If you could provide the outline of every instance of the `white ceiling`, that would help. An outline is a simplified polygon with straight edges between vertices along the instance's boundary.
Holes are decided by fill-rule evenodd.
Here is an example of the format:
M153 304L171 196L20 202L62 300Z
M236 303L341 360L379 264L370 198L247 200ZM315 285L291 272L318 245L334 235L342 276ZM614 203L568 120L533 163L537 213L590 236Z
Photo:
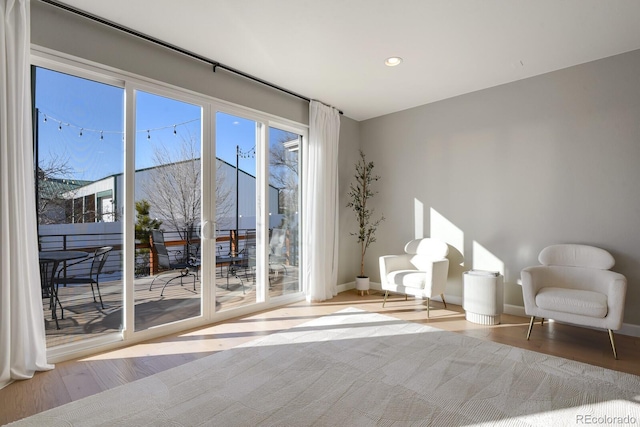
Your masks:
M363 120L640 48L640 1L633 0L269 0L73 0L63 0L69 5L222 63L305 96L338 107L347 116L357 120ZM401 56L405 61L398 67L385 67L384 60L390 56Z

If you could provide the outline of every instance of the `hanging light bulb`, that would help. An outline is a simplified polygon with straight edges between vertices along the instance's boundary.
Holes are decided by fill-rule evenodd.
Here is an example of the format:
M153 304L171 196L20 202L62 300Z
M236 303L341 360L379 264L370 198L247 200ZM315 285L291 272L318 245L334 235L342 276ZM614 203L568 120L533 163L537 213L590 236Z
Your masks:
M175 124L173 127L173 131L174 135L177 135L176 126Z
M101 129L100 134L100 139L103 140L104 139L103 136L103 132Z
M147 138L149 141L150 139L150 130L147 130L148 135Z
M83 128L81 128L79 134L80 137L84 136L83 135Z
M45 113L44 118L44 122L47 122L47 117Z

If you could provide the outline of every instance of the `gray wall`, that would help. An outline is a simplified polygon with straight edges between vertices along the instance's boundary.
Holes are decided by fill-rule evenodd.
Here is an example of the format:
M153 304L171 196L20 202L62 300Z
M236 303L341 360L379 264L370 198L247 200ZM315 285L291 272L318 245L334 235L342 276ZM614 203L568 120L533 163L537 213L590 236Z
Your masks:
M339 248L339 259L338 284L346 284L354 282L355 278L360 272L360 247L357 242L357 238L349 234L357 231L357 226L355 215L351 209L346 207L348 200L347 196L350 184L354 179L354 165L359 159L359 152L361 140L360 135L360 123L342 116L340 130L339 153ZM373 269L377 270L377 259L365 265L367 274L371 276Z
M455 248L447 294L461 297L461 272L471 268L502 270L505 275L505 304L523 306L521 288L515 284L523 267L537 264L537 254L545 246L556 243L581 243L601 247L611 252L617 261L614 269L628 278L625 323L640 325L640 290L638 283L640 275L640 160L640 50L624 54L361 122L361 146L374 163L382 178L374 205L380 208L388 219L378 231L378 241L367 254L371 279L379 282L379 272L372 268L378 255L401 252L404 244L418 234L444 238Z

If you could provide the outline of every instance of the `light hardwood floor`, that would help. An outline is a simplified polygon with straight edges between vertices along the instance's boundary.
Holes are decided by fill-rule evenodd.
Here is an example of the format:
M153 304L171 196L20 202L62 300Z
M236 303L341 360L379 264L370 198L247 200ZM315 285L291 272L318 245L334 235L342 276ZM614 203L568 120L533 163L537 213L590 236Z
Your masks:
M441 303L432 302L431 319L426 319L426 302L409 298L407 302L402 295L390 297L382 309L382 294L376 292L360 297L354 289L340 294L331 300L317 303L302 302L178 334L89 357L57 364L55 370L38 373L30 380L16 382L0 390L0 424L4 424L162 371L238 345L260 336L285 330L312 319L349 307L354 307L391 316L408 321L423 323L442 329L518 347L575 360L619 371L640 375L640 339L617 334L616 338L619 360L614 360L606 332L548 322L542 328L537 321L529 341L525 337L529 319L503 314L501 325L481 326L466 321L461 307L449 303L446 310Z

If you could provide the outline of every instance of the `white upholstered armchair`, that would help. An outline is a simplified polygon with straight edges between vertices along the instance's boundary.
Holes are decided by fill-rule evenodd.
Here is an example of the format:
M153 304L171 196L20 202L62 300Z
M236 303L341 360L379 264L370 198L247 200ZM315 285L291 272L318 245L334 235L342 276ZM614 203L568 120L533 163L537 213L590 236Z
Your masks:
M405 254L381 256L379 259L382 290L386 290L383 303L384 308L389 291L427 298L427 316L430 317L429 309L430 299L434 296L440 296L446 309L446 303L444 297L445 288L447 283L449 261L446 257L448 253L448 246L444 241L428 238L411 240L405 246Z
M615 263L613 256L603 249L591 246L572 244L562 244L545 247L540 253L538 259L542 265L529 267L522 270L521 275L525 311L531 318L527 336L528 340L536 317L541 318L541 326L546 318L583 326L607 329L615 358L618 359L612 330L619 330L622 324L627 284L625 276L609 270Z

